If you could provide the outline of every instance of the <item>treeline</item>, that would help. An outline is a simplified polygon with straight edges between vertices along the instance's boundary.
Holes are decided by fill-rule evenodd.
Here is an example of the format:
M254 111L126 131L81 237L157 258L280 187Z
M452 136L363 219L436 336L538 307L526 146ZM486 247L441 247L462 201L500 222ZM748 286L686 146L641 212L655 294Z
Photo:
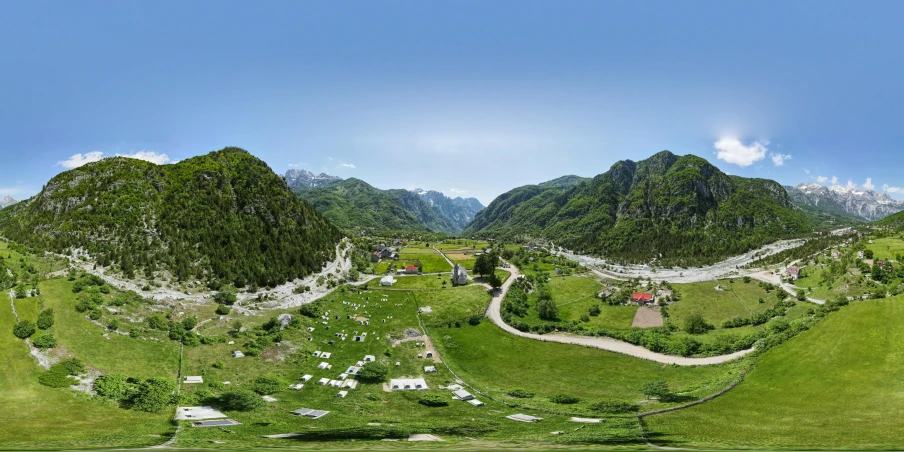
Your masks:
M778 252L768 256L762 257L748 264L746 268L752 268L769 266L800 259L806 259L813 255L829 248L837 246L852 238L856 234L835 235L824 235L816 238L808 240L800 246Z
M250 283L270 287L319 271L325 262L332 259L342 233L318 214L311 205L297 198L282 179L263 162L240 149L228 148L171 165L159 166L133 159L110 158L63 173L53 178L34 199L0 211L0 231L11 239L39 249L65 253L81 250L96 258L97 265L113 267L130 279L140 273L152 280L164 269L179 281L220 279L241 288Z

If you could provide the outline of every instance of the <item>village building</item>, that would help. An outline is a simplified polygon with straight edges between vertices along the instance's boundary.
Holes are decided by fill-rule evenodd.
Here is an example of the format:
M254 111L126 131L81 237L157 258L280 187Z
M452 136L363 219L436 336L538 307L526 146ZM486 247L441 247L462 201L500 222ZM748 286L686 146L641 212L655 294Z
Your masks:
M788 275L791 280L798 280L801 276L801 269L798 267L790 267L786 270Z
M639 292L635 292L631 297L631 301L639 304L643 305L654 302L653 295L649 293Z
M455 286L463 285L467 284L468 278L466 269L462 266L456 263L453 268L452 279L452 284Z
M408 265L407 267L406 265L405 272L407 274L416 274L418 271L418 267L413 265Z
M380 281L380 285L383 286L387 286L392 287L395 282L395 280L392 275L385 275Z
M199 384L204 382L202 376L185 376L183 382L185 384Z

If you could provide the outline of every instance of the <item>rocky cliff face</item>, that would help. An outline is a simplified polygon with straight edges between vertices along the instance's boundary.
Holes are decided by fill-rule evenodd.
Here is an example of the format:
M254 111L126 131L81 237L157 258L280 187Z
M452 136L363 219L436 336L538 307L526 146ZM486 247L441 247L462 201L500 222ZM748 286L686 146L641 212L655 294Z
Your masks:
M485 208L476 198L460 198L462 197L451 198L440 192L431 190L427 191L416 189L412 191L430 205L433 209L437 209L444 215L448 217L461 229L467 226L473 219L476 214Z
M284 177L289 187L295 192L326 186L336 182L343 181L340 177L328 175L324 173L317 175L309 171L301 169L293 169L286 172Z
M838 185L824 186L814 183L805 184L801 183L795 187L785 187L793 203L803 208L831 213L852 215L867 221L877 221L904 209L904 202L894 200L886 194L869 190L853 189Z
M4 196L0 201L0 209L10 206L19 202L15 199L9 196Z

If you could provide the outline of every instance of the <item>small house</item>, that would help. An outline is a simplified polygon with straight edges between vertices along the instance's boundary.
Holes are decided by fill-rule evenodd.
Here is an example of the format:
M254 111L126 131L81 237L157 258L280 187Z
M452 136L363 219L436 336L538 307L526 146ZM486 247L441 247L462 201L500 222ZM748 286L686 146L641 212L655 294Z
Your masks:
M383 277L380 281L380 285L383 286L387 286L392 287L395 282L395 280L392 275L388 275Z
M787 269L787 273L790 278L795 281L799 279L801 275L801 269L798 267L790 267Z
M405 272L407 274L416 274L418 271L418 267L413 265L408 265L407 267L406 265Z
M636 292L632 294L631 301L643 305L653 302L653 295L649 293L640 292Z

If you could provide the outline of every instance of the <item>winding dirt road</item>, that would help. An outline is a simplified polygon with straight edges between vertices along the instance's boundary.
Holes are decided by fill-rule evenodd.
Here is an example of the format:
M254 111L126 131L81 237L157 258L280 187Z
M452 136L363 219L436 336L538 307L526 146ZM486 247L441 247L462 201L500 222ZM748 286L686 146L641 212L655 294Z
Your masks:
M583 336L560 333L552 333L542 335L520 331L502 321L500 309L502 300L513 282L520 276L520 272L514 265L508 269L512 274L503 285L501 289L494 293L486 316L504 331L517 336L530 339L591 347L628 355L639 358L661 363L685 366L713 365L727 362L741 357L753 351L752 348L726 355L715 356L702 358L691 358L661 354L633 344L606 337Z

